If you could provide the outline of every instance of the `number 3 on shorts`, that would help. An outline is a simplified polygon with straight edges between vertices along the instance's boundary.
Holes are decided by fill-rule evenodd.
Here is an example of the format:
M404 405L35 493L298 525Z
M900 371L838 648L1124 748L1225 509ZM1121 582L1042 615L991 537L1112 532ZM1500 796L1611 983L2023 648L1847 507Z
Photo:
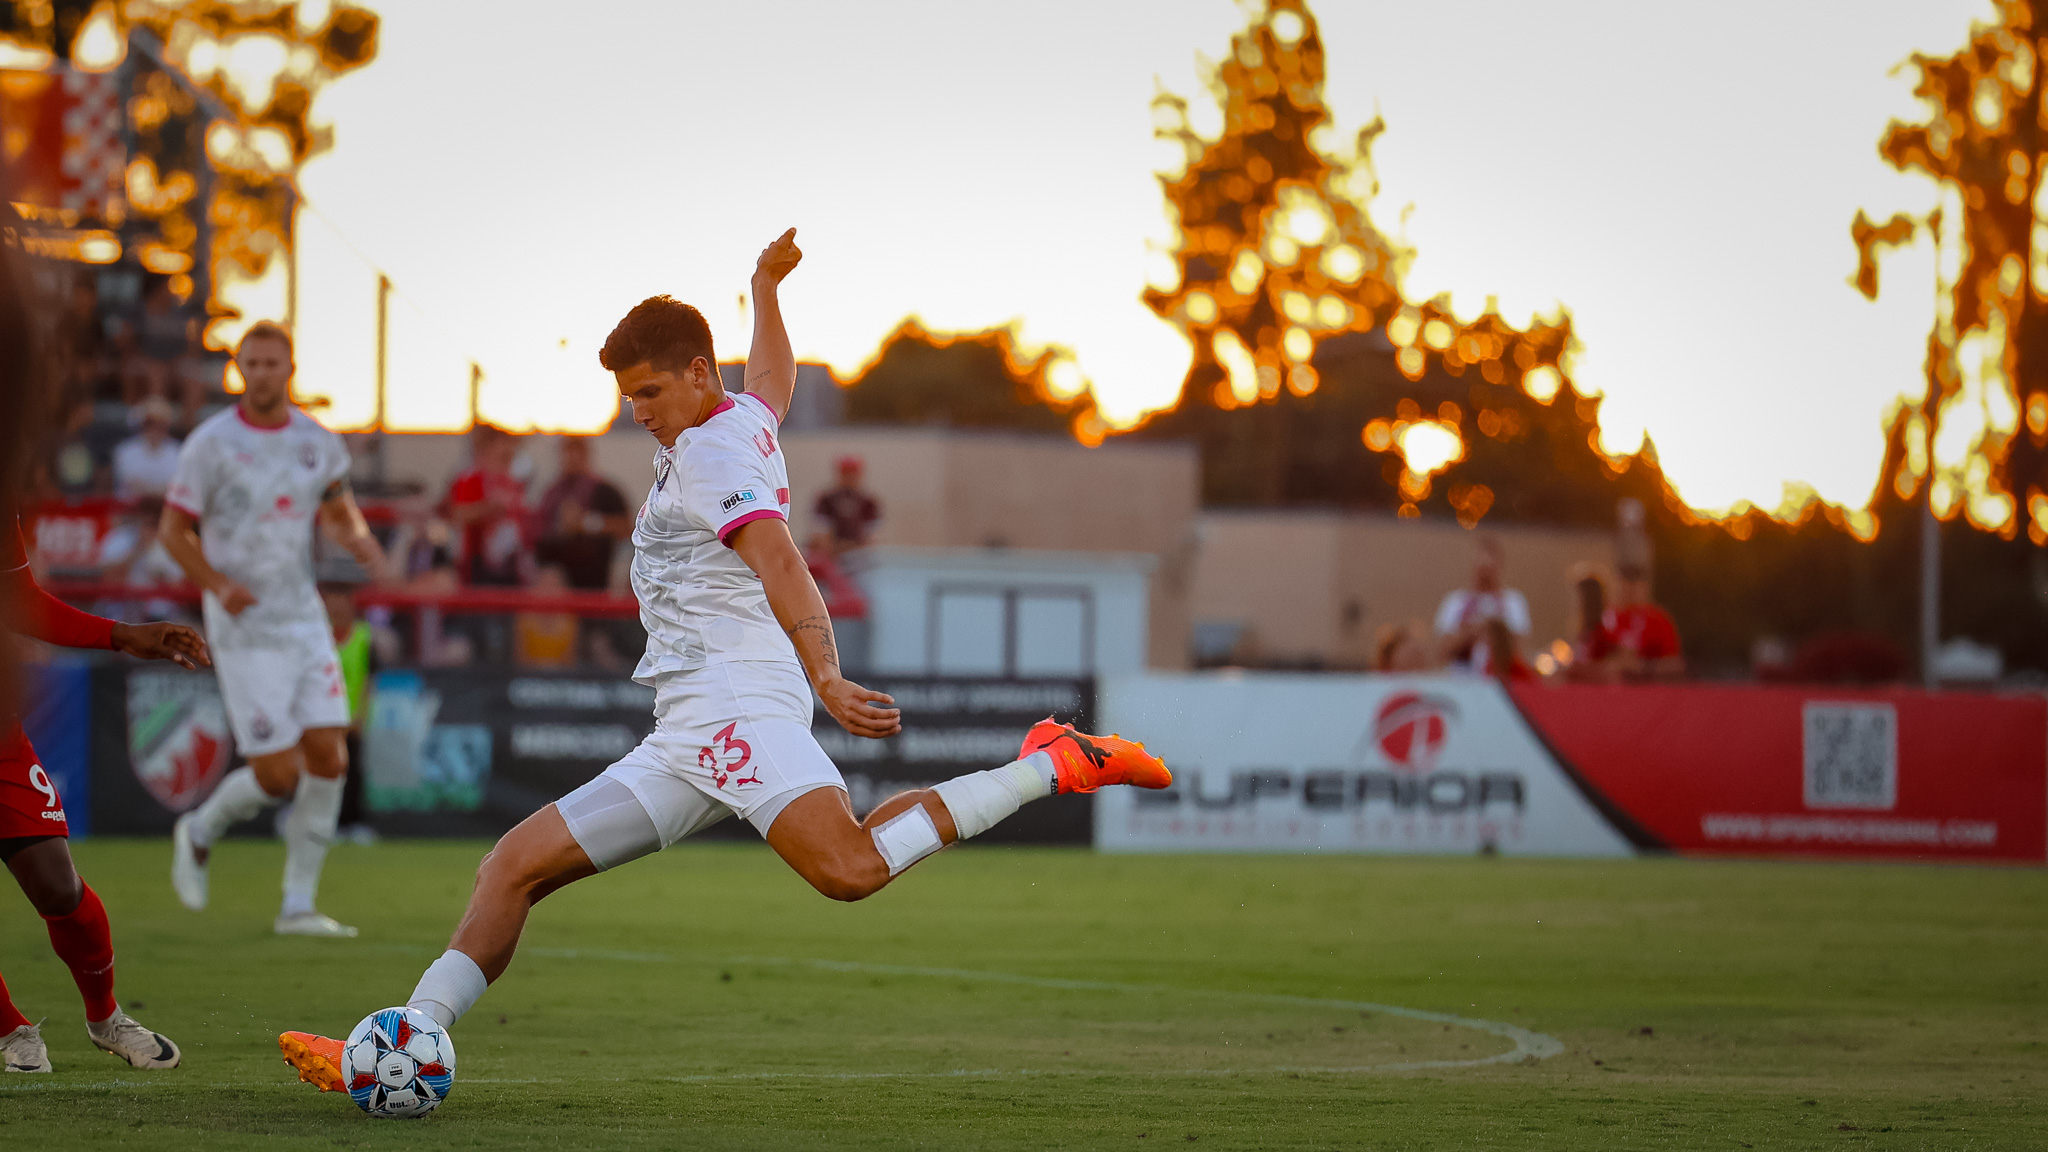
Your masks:
M718 732L713 739L722 743L723 751L728 755L737 752L739 758L729 763L722 763L719 754L709 747L701 749L699 755L700 766L707 768L713 773L717 786L723 788L731 774L736 774L751 761L752 750L748 742L735 736L737 725L736 720ZM734 782L738 784L760 783L757 773L754 777L743 777Z
M47 808L57 808L61 806L57 792L44 769L38 764L30 764L28 771L28 781L31 787L45 796Z

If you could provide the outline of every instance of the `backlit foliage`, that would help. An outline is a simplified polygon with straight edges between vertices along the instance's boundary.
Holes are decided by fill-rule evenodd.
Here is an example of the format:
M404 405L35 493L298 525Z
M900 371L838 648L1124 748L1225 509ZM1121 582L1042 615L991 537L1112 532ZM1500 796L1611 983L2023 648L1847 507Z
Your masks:
M1928 338L1926 395L1902 405L1890 427L1883 480L1901 500L1926 499L1944 520L1961 514L1978 527L2010 535L2023 525L2034 544L2048 544L2048 324L2048 211L2041 178L2048 115L2040 60L2048 48L2048 6L2029 0L1998 0L1996 23L1974 25L1968 45L1945 59L1915 54L1916 93L1929 108L1925 123L1893 123L1879 146L1882 156L1899 169L1932 175L1941 189L1940 205L1926 217L1895 216L1880 227L1859 213L1851 229L1861 257L1854 283L1869 297L1878 295L1877 252L1929 233L1939 247L1936 317ZM1892 285L1896 291L1922 292L1920 285Z
M1410 301L1400 286L1411 253L1377 230L1363 206L1377 191L1369 149L1385 125L1376 118L1341 152L1323 99L1324 55L1316 22L1303 0L1272 0L1213 69L1209 84L1222 109L1223 130L1213 142L1192 130L1184 98L1163 92L1153 104L1159 135L1182 146L1187 164L1161 179L1177 235L1177 284L1146 291L1147 305L1187 334L1196 354L1176 412L1165 420L1177 426L1244 409L1303 407L1355 419L1358 396L1312 401L1327 386L1331 362L1355 358L1359 337L1371 337L1412 385L1392 411L1360 421L1349 431L1354 441L1398 464L1389 477L1403 515L1416 515L1438 476L1472 458L1478 442L1523 440L1536 424L1585 424L1584 429L1552 429L1618 473L1629 463L1598 448L1597 400L1580 395L1571 383L1567 357L1574 344L1569 317L1562 314L1517 329L1492 309L1467 321L1453 314L1447 299ZM1475 524L1495 505L1499 490L1490 484L1459 481L1445 495L1461 522ZM1557 417L1540 417L1537 408L1556 408Z
M314 97L328 80L370 62L377 50L378 17L367 9L347 4L208 0L104 0L92 6L37 0L0 0L0 67L46 71L61 58L83 71L116 72L124 80L126 119L132 138L121 199L104 211L110 225L143 220L151 229L133 243L142 267L168 277L189 296L195 270L206 272L209 347L228 348L251 321L286 311L284 257L291 242L295 175L302 163L331 144L331 130L311 120Z

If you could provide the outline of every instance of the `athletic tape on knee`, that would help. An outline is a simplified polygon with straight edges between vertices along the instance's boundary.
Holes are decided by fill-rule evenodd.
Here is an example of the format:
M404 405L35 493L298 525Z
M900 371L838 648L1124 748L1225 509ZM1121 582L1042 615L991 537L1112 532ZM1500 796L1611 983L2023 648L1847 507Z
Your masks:
M897 875L918 861L943 847L943 842L931 816L920 802L872 830L873 839L892 876Z

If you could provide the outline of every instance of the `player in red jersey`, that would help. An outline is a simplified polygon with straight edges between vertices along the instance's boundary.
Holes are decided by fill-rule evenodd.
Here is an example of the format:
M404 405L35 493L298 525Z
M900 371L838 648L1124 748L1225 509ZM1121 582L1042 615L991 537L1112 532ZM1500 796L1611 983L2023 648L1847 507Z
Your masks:
M114 955L107 913L99 897L78 875L68 848L68 826L59 792L41 765L17 714L0 711L0 856L37 912L44 917L53 948L70 970L85 1002L88 1033L94 1045L142 1069L176 1068L182 1055L176 1045L121 1012L114 994ZM59 646L116 650L144 659L169 659L189 669L211 663L204 639L191 628L171 623L123 624L76 610L39 588L30 572L17 518L10 515L0 533L0 605L8 629ZM51 1072L52 1068L40 1029L17 1009L0 980L0 1061L8 1073Z

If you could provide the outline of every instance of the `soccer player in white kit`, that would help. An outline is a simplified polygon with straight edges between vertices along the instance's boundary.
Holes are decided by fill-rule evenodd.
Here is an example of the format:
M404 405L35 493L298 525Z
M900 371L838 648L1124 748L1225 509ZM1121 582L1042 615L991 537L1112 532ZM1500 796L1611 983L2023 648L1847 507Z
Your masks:
M215 842L231 825L289 799L283 904L273 927L278 934L352 938L357 930L316 911L319 876L337 825L347 761L348 702L328 620L312 574L312 533L316 521L375 577L384 559L346 481L351 461L345 443L292 404L293 348L288 332L262 321L243 335L234 358L246 386L237 405L204 421L183 444L159 532L165 547L203 593L204 622L229 723L247 765L230 772L205 802L176 821L172 885L187 908L204 909L208 900L207 861Z
M1131 740L1090 736L1049 719L1032 728L1012 763L892 797L860 822L852 814L842 777L811 734L812 692L840 724L855 735L883 739L901 730L894 702L841 676L830 616L787 527L788 481L777 433L794 391L795 363L779 310L777 286L801 259L792 229L764 250L753 278L755 325L743 395L728 396L719 379L709 328L697 310L664 296L642 302L616 327L600 355L640 423L660 441L654 485L637 517L631 575L649 640L634 678L656 689L656 730L622 760L508 832L480 864L475 888L448 950L423 973L408 1003L449 1027L508 967L532 904L577 880L655 852L734 813L753 824L777 853L820 892L836 900L861 900L943 845L978 834L1034 798L1119 784L1164 788L1172 781L1165 765ZM285 1059L322 1090L342 1090L340 1041L300 1031L279 1037Z

